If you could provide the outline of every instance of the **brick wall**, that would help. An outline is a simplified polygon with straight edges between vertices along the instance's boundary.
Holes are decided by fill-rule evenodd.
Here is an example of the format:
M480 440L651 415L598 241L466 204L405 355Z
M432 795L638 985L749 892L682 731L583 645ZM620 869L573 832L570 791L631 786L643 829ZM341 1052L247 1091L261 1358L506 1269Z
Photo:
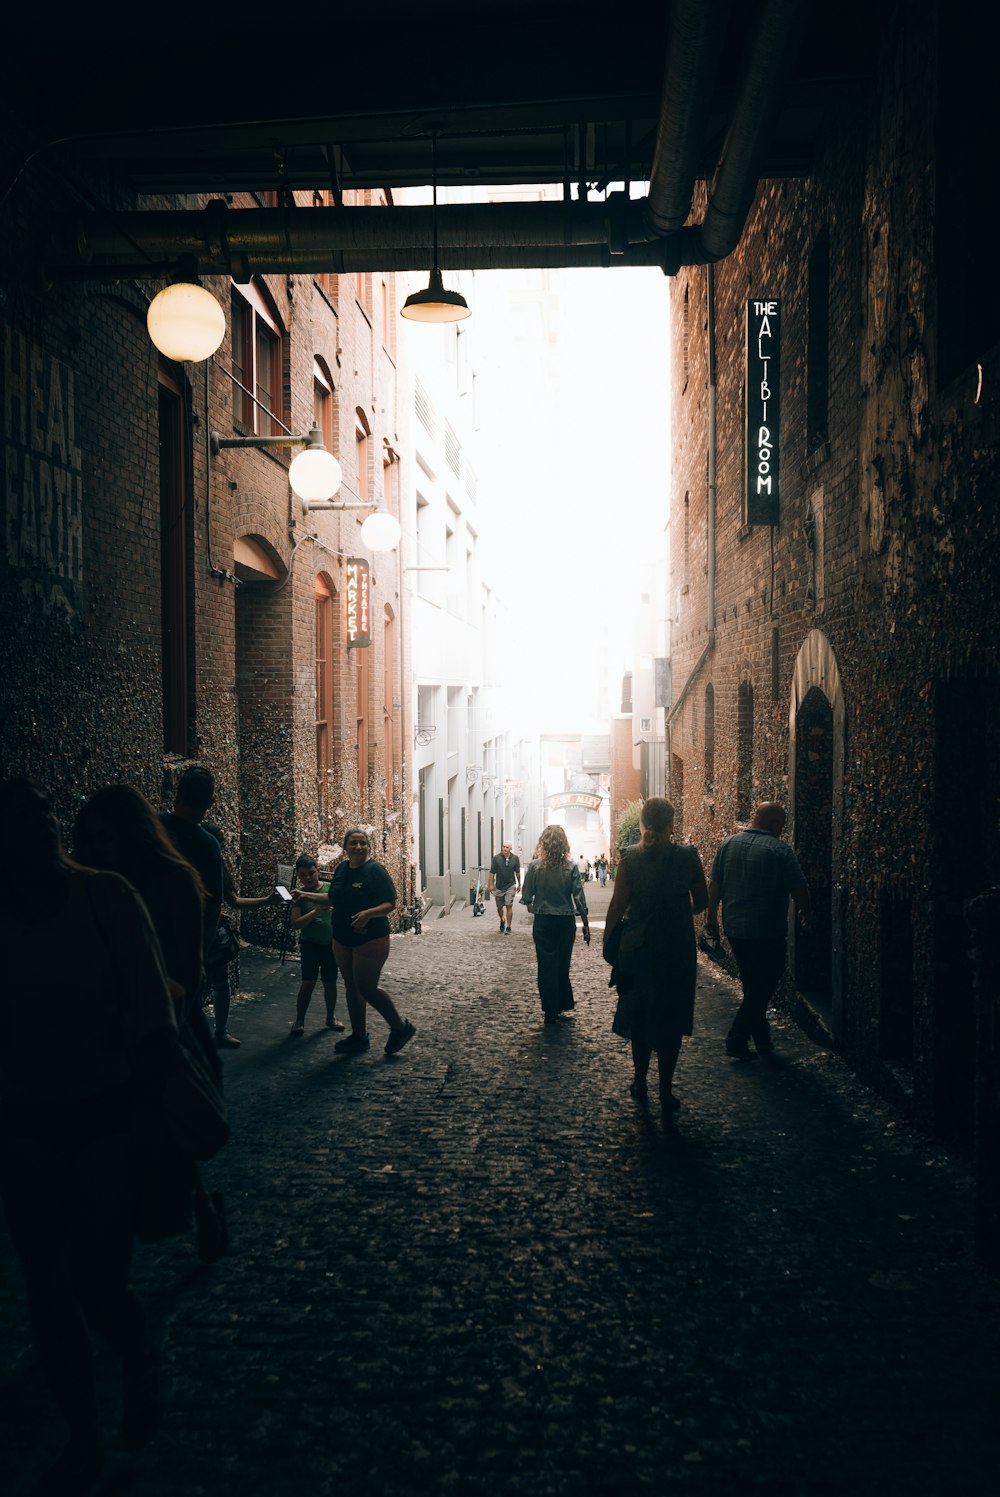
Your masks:
M994 581L997 468L996 345L984 336L978 355L985 377L978 401L976 356L947 384L937 378L940 288L935 281L936 100L940 68L934 6L902 19L889 6L880 11L882 45L876 86L831 117L809 181L761 183L739 250L715 269L718 366L718 574L714 647L709 648L707 581L707 278L703 266L680 273L672 294L673 367L689 373L675 382L672 595L681 598L673 645L675 694L693 682L670 727L673 764L682 764L686 832L706 860L754 801L776 798L793 810L791 834L808 859L826 836L825 872L815 871L831 973L817 996L841 1044L857 1064L943 1130L968 1140L974 1052L970 977L965 967L961 902L1000 878L996 825L998 593ZM781 301L781 514L776 528L742 524L745 302L758 294ZM809 257L822 233L829 235L829 421L825 441L813 442L808 429ZM714 784L705 789L705 688L714 687ZM802 990L815 982L815 952L801 936L791 966ZM816 713L803 707L811 687L822 690L835 719L829 743ZM819 762L828 781L829 809L820 813L808 772Z

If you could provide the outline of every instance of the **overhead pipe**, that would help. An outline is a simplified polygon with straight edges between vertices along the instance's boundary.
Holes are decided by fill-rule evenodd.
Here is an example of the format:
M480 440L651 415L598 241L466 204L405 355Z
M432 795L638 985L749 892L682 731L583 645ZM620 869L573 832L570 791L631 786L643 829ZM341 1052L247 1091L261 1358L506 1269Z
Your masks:
M690 212L701 141L732 0L677 0L671 16L663 86L648 192L643 207L643 217L651 238L661 238L677 232L684 225Z
M160 275L163 262L194 255L200 274L228 274L240 281L254 274L425 270L431 261L435 224L443 269L634 265L656 265L672 276L683 266L704 264L726 257L737 245L756 189L760 163L784 74L793 56L808 7L799 0L765 0L739 87L731 122L708 192L708 208L701 224L681 227L689 210L697 168L696 155L719 44L725 0L678 0L671 28L664 92L648 198L630 202L623 192L602 201L454 204L384 208L230 209L219 199L200 210L57 216L43 261L48 276L100 278L127 272L137 276L136 261L148 260L147 277ZM680 56L697 71L686 79Z
M679 263L686 266L713 263L728 256L738 245L757 187L763 156L779 100L779 90L793 62L810 9L802 0L764 0L736 93L730 124L707 193L707 207L702 223L680 229Z

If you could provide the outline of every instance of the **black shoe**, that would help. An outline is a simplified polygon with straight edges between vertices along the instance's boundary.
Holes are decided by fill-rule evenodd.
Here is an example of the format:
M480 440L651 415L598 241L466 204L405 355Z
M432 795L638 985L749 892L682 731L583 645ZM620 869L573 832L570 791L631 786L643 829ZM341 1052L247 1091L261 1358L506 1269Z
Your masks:
M727 1057L740 1060L753 1061L756 1057L746 1044L741 1046L733 1044L727 1040L725 1046L725 1052Z
M671 1093L665 1100L661 1093L660 1099L661 1103L661 1107L664 1114L675 1113L679 1111L682 1105L679 1099Z
M501 933L505 932L505 922L501 917L500 924L500 931Z
M409 1020L405 1020L401 1028L391 1030L384 1048L384 1054L391 1056L399 1052L415 1034L415 1027Z
M351 1034L339 1041L334 1046L335 1053L352 1054L361 1053L368 1050L370 1046L370 1039L367 1033L362 1034Z
M214 1044L216 1048L221 1049L225 1048L232 1049L239 1048L241 1044L239 1040L227 1032L226 1034L214 1036Z
M630 1096L639 1101L646 1101L648 1098L648 1089L646 1083L634 1081L629 1085L629 1092Z
M554 1014L544 1014L544 1022L546 1025L553 1024L557 1024L559 1016Z

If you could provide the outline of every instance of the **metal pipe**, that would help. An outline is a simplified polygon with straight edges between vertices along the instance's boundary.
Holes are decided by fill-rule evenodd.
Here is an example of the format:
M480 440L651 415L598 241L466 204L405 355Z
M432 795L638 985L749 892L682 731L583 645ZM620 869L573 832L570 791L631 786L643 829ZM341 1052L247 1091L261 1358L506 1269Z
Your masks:
M680 230L689 215L698 164L699 145L708 111L731 0L678 0L670 21L663 87L648 193L644 207L644 219L651 237L663 237Z

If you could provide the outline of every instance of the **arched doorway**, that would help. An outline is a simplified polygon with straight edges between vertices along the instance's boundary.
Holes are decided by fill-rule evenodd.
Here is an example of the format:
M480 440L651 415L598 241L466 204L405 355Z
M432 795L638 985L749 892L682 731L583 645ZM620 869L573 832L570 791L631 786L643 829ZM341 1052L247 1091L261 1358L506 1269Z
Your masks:
M796 714L795 803L795 847L810 890L812 917L808 931L801 928L796 932L794 974L797 989L823 1008L829 1005L832 981L832 792L833 713L831 704L820 688L811 686Z
M801 646L793 675L789 722L789 834L810 886L813 908L812 930L805 932L800 926L791 931L790 961L797 988L821 1014L836 1039L844 1032L842 934L843 914L837 889L842 831L842 795L845 725L844 701L837 662L828 640L820 630L811 630Z

